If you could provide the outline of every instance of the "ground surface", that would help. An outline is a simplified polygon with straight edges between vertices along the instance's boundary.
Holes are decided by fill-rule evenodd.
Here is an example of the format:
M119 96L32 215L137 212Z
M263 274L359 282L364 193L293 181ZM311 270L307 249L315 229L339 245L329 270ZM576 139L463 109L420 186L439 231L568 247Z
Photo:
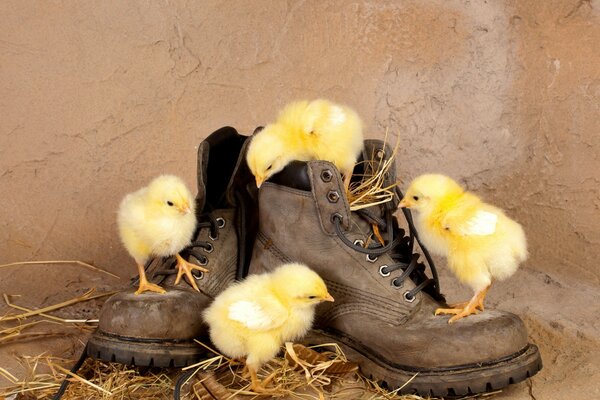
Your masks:
M509 387L493 398L500 399L515 399L560 400L568 398L600 398L600 344L596 335L598 331L597 310L591 300L597 288L576 283L559 283L547 274L521 270L510 281L498 284L492 288L487 303L489 307L495 307L516 313L523 318L529 330L531 340L539 346L544 362L544 369L532 379ZM22 295L11 299L21 306L36 307L53 304L81 294L91 287L96 287L100 292L124 286L127 280L119 280L75 266L28 266L9 270L1 269L0 294ZM77 358L86 336L79 331L73 329L70 336L62 336L22 342L0 344L0 367L5 368L18 377L22 377L25 372L14 356L19 355L35 356L44 353L73 359ZM79 318L94 318L101 300L79 304L56 313L64 317ZM468 290L455 285L455 280L440 268L445 291L451 299L459 300L469 295ZM59 331L64 332L64 326L51 326L35 329L46 332ZM0 306L0 314L5 314L9 309L5 306ZM6 386L9 382L0 377L0 386ZM27 268L36 270L34 274L24 273ZM28 281L23 276L32 276Z

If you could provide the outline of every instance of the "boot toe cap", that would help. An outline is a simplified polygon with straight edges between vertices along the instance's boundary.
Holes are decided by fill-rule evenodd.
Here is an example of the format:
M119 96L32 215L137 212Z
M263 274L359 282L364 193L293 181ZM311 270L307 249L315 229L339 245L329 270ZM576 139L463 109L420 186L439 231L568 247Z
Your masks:
M189 290L174 288L168 288L166 294L146 293L136 295L133 289L115 294L105 302L100 314L99 330L105 334L123 337L151 340L187 340L200 336L207 331L200 315L212 300L203 294Z

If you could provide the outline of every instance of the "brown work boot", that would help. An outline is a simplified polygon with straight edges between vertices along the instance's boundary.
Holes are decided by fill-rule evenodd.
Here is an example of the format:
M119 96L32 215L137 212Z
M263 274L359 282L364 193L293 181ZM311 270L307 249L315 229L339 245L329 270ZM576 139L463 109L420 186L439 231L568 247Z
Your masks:
M523 322L514 314L490 310L449 325L447 317L434 316L434 310L444 304L434 267L434 278L429 278L413 249L416 233L413 229L407 237L392 214L397 206L394 202L357 211L350 210L339 173L333 164L325 161L294 162L263 185L259 193L259 226L250 269L252 274L268 271L285 262L301 262L307 264L324 278L336 302L318 307L315 327L306 339L310 344L338 342L350 359L359 362L363 374L385 383L390 389L401 388L399 392L441 396L484 392L501 388L535 374L542 366L537 346L528 343L527 332ZM367 141L363 158L368 162L391 154L380 141ZM373 224L377 225L384 241L383 245L374 237ZM387 178L390 183L396 180L393 166ZM370 168L363 168L368 176Z
M245 162L246 136L239 135L235 129L226 126L213 133L200 144L198 151L198 193L196 198L198 226L192 244L180 253L184 259L208 269L208 273L193 271L199 291L194 290L184 278L175 286L176 271L175 257L159 258L150 261L146 269L149 281L160 285L166 289L166 294L146 292L138 295L134 293L137 282L133 282L132 288L117 294L108 299L101 310L99 326L90 339L87 350L89 356L98 359L142 366L184 366L196 362L206 351L192 339L205 337L206 329L201 317L202 312L215 296L238 276L244 275L247 271L254 237L252 228L256 226L255 196L256 186Z

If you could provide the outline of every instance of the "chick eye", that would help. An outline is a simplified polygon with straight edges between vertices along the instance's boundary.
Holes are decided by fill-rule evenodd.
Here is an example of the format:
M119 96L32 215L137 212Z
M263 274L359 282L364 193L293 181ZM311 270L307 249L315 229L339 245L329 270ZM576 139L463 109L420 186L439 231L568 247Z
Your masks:
M419 197L417 196L413 196L413 199L416 201L420 200L419 199Z
M167 205L169 206L173 206L175 204L171 201L167 201Z
M307 297L309 298L307 299L312 299L310 300L315 299L316 299L317 296L312 295Z
M272 166L273 165L269 165L266 169L267 171L271 170Z

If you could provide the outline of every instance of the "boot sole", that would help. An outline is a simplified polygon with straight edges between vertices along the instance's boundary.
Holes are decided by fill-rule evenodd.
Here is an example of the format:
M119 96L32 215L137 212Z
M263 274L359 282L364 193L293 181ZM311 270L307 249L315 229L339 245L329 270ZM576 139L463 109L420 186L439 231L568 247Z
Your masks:
M349 338L341 335L329 333L322 330L314 329L307 336L304 341L309 344L338 343L348 359L359 363L362 374L377 381L381 385L402 394L417 394L421 396L460 396L494 391L505 387L511 384L520 382L536 374L542 367L542 362L537 346L532 344L515 354L502 359L484 363L447 368L425 369L401 368L389 365L380 358L375 356L365 347L354 342Z
M144 340L132 338L108 335L102 332L95 331L90 338L88 342L87 353L92 358L108 362L115 362L129 365L153 367L183 367L194 364L207 355L207 351L199 345L193 341L178 341Z

